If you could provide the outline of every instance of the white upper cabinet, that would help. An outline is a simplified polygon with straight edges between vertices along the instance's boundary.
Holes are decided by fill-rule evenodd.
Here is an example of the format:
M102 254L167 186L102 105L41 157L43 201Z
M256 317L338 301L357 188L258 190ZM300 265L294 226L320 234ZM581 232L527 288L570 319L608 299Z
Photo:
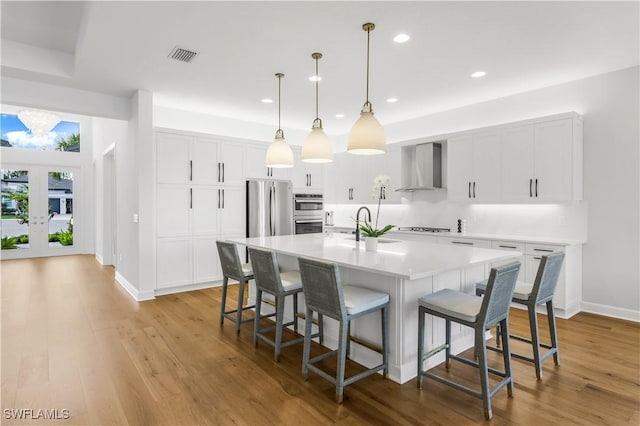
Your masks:
M296 146L293 150L294 158L293 179L292 179L294 191L320 192L324 188L323 175L323 167L331 167L333 163L322 164L316 163L307 163L301 161L301 148Z
M214 185L219 183L219 170L218 145L214 141L203 139L195 139L192 144L191 163L191 182L198 184L207 184Z
M218 142L221 172L220 181L223 185L242 185L244 180L244 163L245 149L244 145L236 142Z
M506 201L529 202L558 202L582 199L582 153L581 120L577 117L503 128L501 144L502 148L501 161L503 165L502 174L502 199Z
M246 145L245 156L246 179L266 179L271 177L271 168L266 167L265 162L266 154L268 146L266 144L262 145Z
M448 142L448 198L452 201L483 202L494 202L500 200L500 132L490 131L466 134L450 138Z
M158 183L189 183L191 174L191 137L187 136L167 133L156 133L156 171Z

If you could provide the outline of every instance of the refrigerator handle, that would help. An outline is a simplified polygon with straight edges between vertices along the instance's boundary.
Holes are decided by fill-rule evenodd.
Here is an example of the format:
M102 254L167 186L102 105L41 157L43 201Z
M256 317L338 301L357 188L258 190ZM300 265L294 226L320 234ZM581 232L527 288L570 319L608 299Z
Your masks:
M275 200L277 199L276 196L277 196L276 191L275 185L273 185L272 188L273 193L273 197L271 203L271 216L272 230L272 235L276 235L277 230L276 227L276 204Z

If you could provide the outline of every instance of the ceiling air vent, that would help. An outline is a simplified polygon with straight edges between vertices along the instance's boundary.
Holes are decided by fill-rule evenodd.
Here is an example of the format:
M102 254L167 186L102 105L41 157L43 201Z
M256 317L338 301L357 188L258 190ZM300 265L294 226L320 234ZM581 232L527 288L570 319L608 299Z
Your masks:
M199 53L193 50L183 48L176 46L170 53L167 57L175 60L188 63L192 61L194 57Z

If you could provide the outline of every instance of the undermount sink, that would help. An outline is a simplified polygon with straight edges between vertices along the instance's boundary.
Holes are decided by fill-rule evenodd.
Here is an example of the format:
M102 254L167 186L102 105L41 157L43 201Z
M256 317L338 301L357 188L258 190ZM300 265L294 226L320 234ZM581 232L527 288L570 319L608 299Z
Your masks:
M392 243L401 242L401 240L397 240L389 239L378 238L378 243L384 244L385 243ZM355 237L350 237L345 239L350 240L355 241ZM365 237L361 237L361 240L363 241L367 238Z

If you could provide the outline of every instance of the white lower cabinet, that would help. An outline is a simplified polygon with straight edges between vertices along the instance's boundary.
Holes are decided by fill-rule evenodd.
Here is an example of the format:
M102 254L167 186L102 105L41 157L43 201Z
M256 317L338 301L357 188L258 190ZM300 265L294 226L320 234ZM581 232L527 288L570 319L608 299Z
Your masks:
M157 289L161 289L181 286L193 283L192 266L192 241L191 237L183 238L166 237L168 238L158 238L156 248L156 265L157 276L156 285Z
M491 241L487 240L467 238L461 237L437 237L438 243L443 244L450 244L464 246L470 246L484 248L491 248Z
M523 242L505 241L491 241L491 248L502 250L519 252L524 253L525 249L525 245ZM526 281L526 274L525 272L527 269L525 261L525 256L521 254L517 259L513 259L509 261L517 260L517 261L521 262L521 266L518 277L518 281ZM494 264L490 264L490 268L496 266L500 264L504 264L506 262L501 262Z
M195 237L192 244L193 250L193 283L198 283L218 281L222 278L216 243L218 237Z

